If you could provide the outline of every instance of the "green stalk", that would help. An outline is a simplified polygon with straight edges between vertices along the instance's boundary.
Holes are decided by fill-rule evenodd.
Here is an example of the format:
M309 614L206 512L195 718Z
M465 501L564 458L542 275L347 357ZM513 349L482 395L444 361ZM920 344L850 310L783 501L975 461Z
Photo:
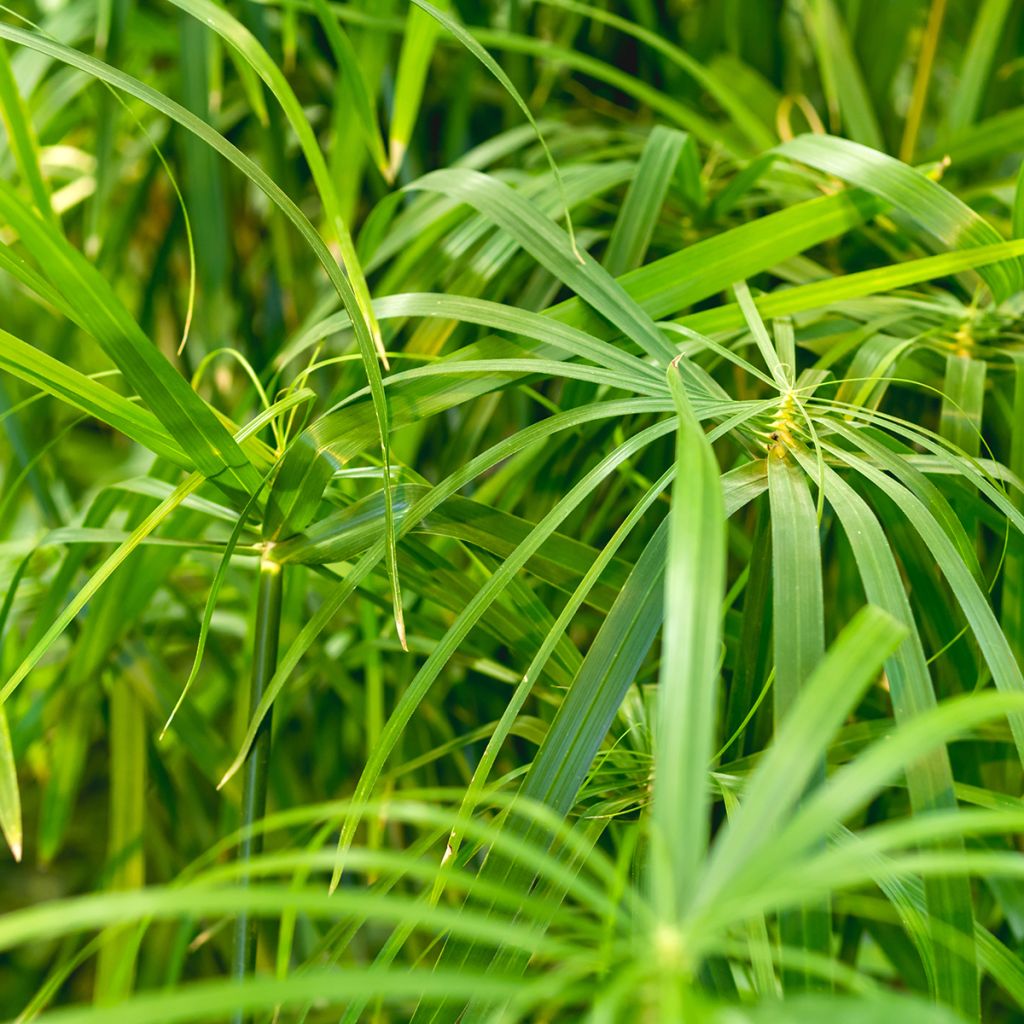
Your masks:
M264 555L260 563L254 630L254 642L250 698L250 708L257 707L276 668L281 614L283 566ZM241 820L242 838L239 847L239 859L243 864L260 855L263 845L263 833L253 831L253 825L265 817L272 720L269 712L265 716L248 755L244 771ZM243 910L236 919L232 963L232 977L240 981L255 971L258 936L255 921L251 921L247 912ZM243 1014L239 1010L232 1018L233 1024L242 1024ZM242 874L240 881L243 886L249 885L248 874Z
M906 118L899 153L899 159L906 163L913 163L918 134L925 107L932 68L946 8L946 0L932 0L928 21L923 36L918 59L910 105Z

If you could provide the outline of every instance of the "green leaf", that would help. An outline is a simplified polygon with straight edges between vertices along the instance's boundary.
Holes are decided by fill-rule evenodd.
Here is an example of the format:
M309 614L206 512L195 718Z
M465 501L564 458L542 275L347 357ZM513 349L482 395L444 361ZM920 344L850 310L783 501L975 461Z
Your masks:
M693 412L675 363L670 365L668 378L679 419L676 446L676 467L665 569L664 615L669 625L664 637L657 697L657 770L653 803L652 880L655 901L664 920L674 921L684 913L695 896L698 871L706 853L710 827L708 769L713 756L717 716L722 602L725 594L725 511L718 466L712 447Z
M0 42L0 111L19 170L33 198L34 205L41 216L59 230L59 221L53 209L49 187L40 168L37 141L24 99L12 72L10 59L6 46Z
M846 274L825 280L778 290L757 298L756 305L763 318L775 317L823 308L853 299L886 291L1011 259L1024 255L1024 240L1014 240L905 262L877 269ZM712 333L741 327L746 323L739 305L726 305L682 317L680 323L702 333Z
M1003 240L993 227L961 200L921 172L893 158L852 141L829 136L803 135L778 147L775 152L790 159L804 163L866 189L884 199L910 218L931 237L951 249L962 249L995 244ZM1024 287L1020 260L1007 260L978 270L998 303L1004 300Z
M692 914L695 918L732 884L733 876L754 864L803 797L834 736L880 674L883 662L893 654L908 631L895 618L871 604L857 611L810 674L777 731L774 740L745 785L741 804L716 839L697 886Z
M665 587L664 579L670 522L666 517L655 529L597 634L572 685L558 709L520 789L520 796L545 804L561 815L568 814L598 751L663 622ZM767 485L763 464L753 463L724 475L721 482L725 513L729 517L763 492ZM481 878L525 891L529 889L532 870L512 857L489 857L481 870ZM491 952L464 943L448 942L438 963L439 969L487 962ZM513 817L501 831L524 834L528 841L537 837L528 825ZM453 1019L458 1012L449 1005L440 1017L417 1013L415 1020ZM518 969L526 969L525 961L518 962Z
M164 112L226 157L269 197L291 221L311 247L350 314L372 394L373 406L385 469L389 469L389 430L386 399L375 352L374 321L363 279L346 228L341 219L319 147L290 87L253 37L230 14L206 0L179 0L178 5L204 18L247 56L285 107L301 141L342 247L353 283L341 271L326 244L293 200L257 165L201 119L153 89L99 61L30 32L0 24L0 37L29 46L90 74ZM212 412L149 344L131 346L133 353L145 352L142 360L171 392L171 403L150 386L150 374L125 373L142 397L162 411L172 436L195 440L185 445L201 470L214 477L224 468L232 477L240 473L246 496L256 488L260 477L239 451L235 461L236 446L224 428L207 427ZM404 633L389 499L387 555L396 623L401 638ZM100 308L120 308L107 284L89 267L97 292L107 291ZM120 354L128 340L116 333L104 333ZM200 437L188 421L188 416L198 416ZM25 217L16 220L24 241ZM185 417L178 415L177 401L181 401ZM118 323L119 330L131 329L132 324ZM205 465L217 458L217 466Z
M868 600L887 611L908 629L907 637L886 666L895 719L901 726L935 707L935 698L921 639L895 558L879 522L862 498L833 470L825 468L826 497L838 517L851 547ZM973 1012L977 997L977 986L973 964L952 952L942 934L942 926L969 936L973 931L970 885L958 878L935 878L925 883L928 905L938 928L933 932L934 984L937 994L945 1001ZM955 806L952 769L945 749L932 750L906 767L912 808L918 814Z
M733 286L734 294L759 351L769 370L776 386L782 392L786 392L792 386L795 369L795 360L790 360L788 371L780 358L779 354L762 321L756 305L745 282L736 282Z
M497 302L467 296L439 293L402 293L375 300L375 310L379 319L386 320L414 317L450 319L512 333L521 341L527 339L543 343L536 351L537 356L576 356L620 373L628 382L641 379L664 388L664 382L658 371L640 359L585 331L549 316ZM347 313L338 313L309 326L280 353L277 362L283 366L323 339L352 326ZM468 346L457 354L460 361L478 353L482 361L491 358L491 351L480 345ZM400 372L389 375L388 386L394 389L400 382L416 378L416 373Z
M765 1002L754 1007L737 1009L731 1007L709 1020L709 1024L764 1024L814 1024L826 1019L832 1024L860 1024L869 1020L877 1024L960 1024L963 1018L947 1008L904 995L872 994L860 997L849 996L831 997L809 995L778 1002Z
M468 169L451 168L430 173L410 185L411 189L432 191L455 197L473 206L508 233L540 263L658 362L665 366L675 355L675 351L661 335L647 314L603 267L586 254L575 254L570 239L522 195L496 179Z
M69 366L0 329L0 368L107 424L141 444L149 450L184 468L193 468L193 462L152 413Z
M813 668L824 654L824 604L817 515L804 474L779 444L767 458L772 530L775 661L776 675L773 692L777 728L781 725Z
M621 278L621 285L651 317L660 317L708 297L730 286L738 277L754 273L856 225L885 206L860 191L846 191L774 213L693 244L682 251L637 269ZM411 414L418 418L448 408L469 394L481 394L509 381L507 377L463 380L444 397L433 390L429 402L422 393L404 400L397 387L390 395L391 415L397 429ZM365 423L365 409L350 406L336 425L326 420L312 428L319 446L334 444L331 438L346 436L346 444L336 454L342 463L372 442ZM594 337L609 333L607 324L588 310L580 299L571 299L548 310L545 315L568 326L583 327ZM895 268L853 276L857 289L886 288ZM726 314L727 326L742 326L744 318L736 306L688 317L687 323ZM287 464L283 470L277 498L295 486L302 474L297 472L290 484ZM278 523L292 514L286 508L272 510L277 499L271 494L272 515ZM918 280L948 272L944 263L941 267L929 265ZM963 266L973 265L973 258L952 254L935 260L958 259ZM808 296L809 309L828 301L817 293ZM760 299L762 309L779 297L773 295ZM826 283L828 289L838 288L846 278ZM798 287L779 295L805 294ZM380 315L387 316L384 305L391 300L380 300ZM307 513L295 513L295 522L302 522ZM999 250L998 259L1007 251Z
M122 682L113 687L110 696L110 771L109 856L116 867L110 880L110 889L118 890L143 888L145 879L145 855L143 843L146 825L147 750L146 715L139 696L130 685ZM130 994L133 988L140 936L134 930L113 928L104 935L97 963L93 1000L100 1003L118 1002Z
M949 583L969 623L988 664L997 687L1008 692L1024 692L1024 678L986 596L946 533L915 495L872 463L854 454L828 446L841 460L890 496L923 540ZM1013 715L1009 721L1019 756L1024 762L1024 716ZM868 449L875 458L884 457L884 448L872 445ZM865 437L858 439L863 446L871 445Z
M718 103L754 147L768 148L775 142L775 136L751 110L744 97L727 78L705 63L696 59L682 47L673 44L663 33L654 31L600 7L579 3L574 0L541 0L541 2L568 10L609 26L636 39L660 54L690 77Z
M203 475L197 472L190 475L132 530L128 538L92 573L87 582L63 608L0 689L0 706L5 702L94 595L142 542L181 504L205 482ZM280 412L285 411L304 399L300 392L285 397L239 430L234 440L238 442L255 433Z
M617 277L639 266L644 259L684 147L690 140L686 133L662 126L655 126L648 137L629 188L615 221L604 258L604 266L612 276Z
M389 146L389 175L393 179L401 168L418 118L423 93L438 34L438 22L428 10L412 4L408 10L399 56L391 114ZM447 8L446 0L439 0L439 7Z
M620 402L605 402L560 413L526 427L472 459L443 481L432 488L404 514L398 532L403 535L468 483L504 459L535 444L547 441L558 433L592 421L658 410L668 404L634 399ZM303 656L355 588L360 585L383 555L383 543L376 543L346 574L344 583L334 588L314 615L303 628L280 660L279 667L260 704L253 712L247 731L237 755L220 782L221 787L237 772L262 721ZM523 538L518 547L529 554L528 538ZM541 535L541 547L546 538Z
M978 7L972 31L962 58L962 63L956 89L952 93L944 121L947 135L953 135L966 129L975 121L991 72L996 51L1003 37L1005 23L1011 8L1011 0L983 0Z
M823 585L817 513L809 491L807 479L799 465L790 457L784 442L777 442L767 458L772 540L773 578L773 611L775 670L773 689L773 710L776 738L780 734L812 672L825 654ZM784 945L827 956L831 944L830 911L827 900L823 904L810 904L780 918L780 936ZM783 986L794 991L815 986L813 976L806 972L784 971ZM824 762L820 760L813 771L817 782L824 777Z
M319 144L310 126L306 115L285 76L255 36L228 11L209 0L171 0L180 8L214 30L239 53L260 77L280 105L297 136L322 200L331 240L337 242L350 285L340 296L344 302L351 297L378 351L384 353L378 327L373 316L369 292L348 227L341 215L340 203ZM376 367L376 359L370 361Z
M1018 171L1011 214L1012 234L1015 239L1024 238L1024 162L1023 160Z
M7 186L0 183L0 218L16 230L23 244L38 261L55 289L67 296L75 295L80 320L169 433L177 440L205 476L216 477L247 494L253 491L255 470L216 415L144 335L101 274L51 226L34 215ZM0 25L0 35L20 31Z
M504 559L457 617L403 693L368 760L355 789L354 799L357 805L368 799L383 767L415 711L448 661L490 604L557 528L616 467L674 428L674 422L667 420L655 424L637 433L606 456L561 498L508 557ZM352 840L357 821L351 817L345 824L339 843L339 860L332 879L332 892L340 881L345 850Z
M16 767L8 724L6 708L0 705L0 829L15 860L20 862L23 852L21 806Z
M819 66L830 109L841 116L843 124L852 140L877 150L883 149L884 145L872 106L845 27L833 0L812 0L813 12L812 22Z
M342 27L326 0L313 0L313 7L326 35L340 73L354 102L355 113L366 142L378 170L386 176L390 173L380 128L360 66L357 53L348 35ZM396 168L390 168L391 176Z

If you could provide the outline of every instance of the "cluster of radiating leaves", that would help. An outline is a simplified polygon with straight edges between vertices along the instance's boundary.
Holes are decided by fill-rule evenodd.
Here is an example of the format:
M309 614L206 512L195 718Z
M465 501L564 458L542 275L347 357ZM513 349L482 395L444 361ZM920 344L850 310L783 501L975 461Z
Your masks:
M737 5L522 3L493 19L486 5L366 0L252 4L69 2L8 10L0 19L0 309L0 416L6 440L0 515L0 827L19 864L0 871L3 1010L64 1021L295 1020L904 1020L1015 1019L1024 1005L1024 864L1011 837L1023 830L1024 362L1019 354L1024 216L1015 153L1024 131L1014 59L1024 14L1006 0L960 5L813 0ZM246 703L259 559L282 566L281 659L255 707ZM270 816L251 821L240 770L274 712ZM232 919L260 920L260 969L243 981L226 977ZM233 860L241 836L265 835L261 857Z

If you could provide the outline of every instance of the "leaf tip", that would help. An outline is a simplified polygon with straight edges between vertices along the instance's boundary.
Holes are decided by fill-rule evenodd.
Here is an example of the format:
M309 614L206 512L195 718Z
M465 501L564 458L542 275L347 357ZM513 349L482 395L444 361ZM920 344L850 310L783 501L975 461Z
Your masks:
M409 650L407 641L404 617L400 604L396 603L395 608L395 621L397 634L402 650L407 653Z
M394 182L404 160L407 148L406 143L396 137L391 137L390 141L389 152L390 162L386 176L390 182Z

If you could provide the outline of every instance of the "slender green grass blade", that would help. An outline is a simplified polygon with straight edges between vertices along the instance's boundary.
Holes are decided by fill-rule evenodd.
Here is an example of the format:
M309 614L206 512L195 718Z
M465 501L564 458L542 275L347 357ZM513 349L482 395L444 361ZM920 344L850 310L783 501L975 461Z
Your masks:
M0 706L0 829L16 862L21 860L23 849L22 821L20 795L17 777L17 768L13 752L7 718L6 708Z
M389 176L394 179L403 163L419 114L424 89L438 34L438 20L428 11L417 5L408 8L397 70L389 133ZM448 5L440 0L440 9Z
M818 61L830 109L840 116L851 139L876 150L884 149L882 137L871 102L845 27L833 0L813 0L813 22Z
M934 239L952 249L961 249L999 243L1002 239L992 226L963 202L926 175L892 158L854 142L829 136L804 135L778 147L776 152L865 188L883 198L911 218ZM1007 260L978 270L998 303L1021 289L1024 280L1019 260Z
M978 7L972 31L962 58L962 66L957 87L950 99L950 104L945 119L945 126L948 134L953 135L969 127L975 120L982 102L985 88L992 71L994 57L1003 36L1005 23L1012 6L1011 0L984 0Z
M40 167L37 141L24 99L12 72L10 57L5 45L0 42L0 111L19 170L41 216L55 227L59 228L59 222L53 208L49 187Z
M604 259L604 266L612 276L617 277L639 266L643 261L659 218L664 200L676 171L685 144L689 137L684 132L661 126L654 126L642 152L637 168L615 222Z
M657 702L657 771L653 805L652 882L656 904L666 921L676 921L694 897L698 871L706 854L710 826L708 772L713 753L718 709L718 684L722 602L725 591L725 512L718 466L712 447L692 410L679 373L673 363L668 378L679 419L676 454L676 471L666 559L664 608L667 624L660 667Z

